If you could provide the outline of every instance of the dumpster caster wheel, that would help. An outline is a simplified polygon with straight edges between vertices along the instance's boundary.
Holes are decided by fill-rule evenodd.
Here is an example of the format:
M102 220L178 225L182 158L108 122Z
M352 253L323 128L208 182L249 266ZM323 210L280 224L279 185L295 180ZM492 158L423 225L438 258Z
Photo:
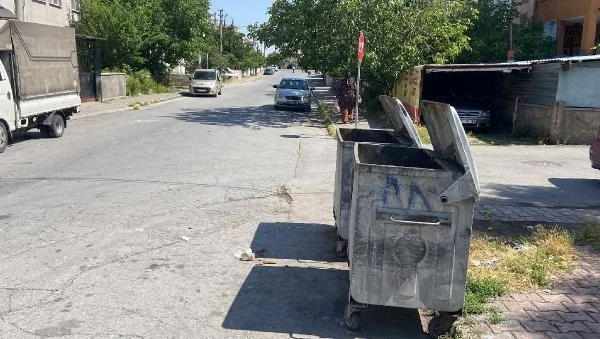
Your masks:
M335 253L336 251L336 256L342 258L347 258L348 254L347 252L348 242L347 240L339 239L336 242L336 246Z
M438 338L443 335L454 337L456 334L456 329L454 326L454 324L457 319L457 315L445 313L440 313L439 315L431 319L428 326L428 330L430 338Z
M344 321L345 325L349 330L354 331L358 331L360 327L360 322L361 310L351 306L352 305L347 305L345 309L344 316Z

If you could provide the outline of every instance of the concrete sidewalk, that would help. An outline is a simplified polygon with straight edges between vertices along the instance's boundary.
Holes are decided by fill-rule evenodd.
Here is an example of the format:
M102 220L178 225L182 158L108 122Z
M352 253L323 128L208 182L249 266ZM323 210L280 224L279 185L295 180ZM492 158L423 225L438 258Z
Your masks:
M569 277L546 290L523 294L513 294L497 299L493 303L502 313L506 321L497 325L490 324L485 317L477 317L475 328L470 332L462 332L465 338L507 339L544 338L562 338L585 339L600 338L600 254L584 248L578 248L579 265ZM490 203L477 203L475 207L474 220L474 229L505 228L499 232L508 232L514 236L522 234L526 227L539 224L558 224L564 227L572 227L580 225L585 220L600 221L600 210L593 208L578 207L563 208L536 206L520 206ZM333 105L335 96L330 87L324 85L324 81L312 79L318 101L324 104ZM359 128L373 128L368 115L359 119ZM377 128L381 128L381 122L376 122ZM351 124L343 127L353 127L355 124Z

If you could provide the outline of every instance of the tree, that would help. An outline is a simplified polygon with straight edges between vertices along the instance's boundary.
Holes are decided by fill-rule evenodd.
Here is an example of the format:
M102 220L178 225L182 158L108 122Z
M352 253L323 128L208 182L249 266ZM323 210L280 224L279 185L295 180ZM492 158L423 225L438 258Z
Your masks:
M266 56L266 57L265 61L266 65L274 65L281 66L283 63L285 59L286 58L282 56L282 54L276 51L275 51Z
M156 79L164 79L169 67L178 63L179 60L197 57L198 52L206 49L207 42L206 36L210 36L214 29L210 21L208 0L86 0L81 3L82 19L75 24L77 31L103 39L103 56L104 66L108 68L129 68L133 70L148 69Z
M473 0L385 0L274 0L273 5L268 10L270 17L268 22L252 27L251 34L271 46L277 46L283 57L297 57L300 67L325 71L339 76L347 70L353 70L356 66L357 43L359 31L363 31L366 38L365 56L363 63L363 72L368 84L367 89L373 93L387 93L391 88L398 75L413 66L424 63L443 63L451 60L469 45L465 34L475 13L473 9Z
M516 28L514 35L515 43L515 60L530 60L550 58L556 55L555 39L545 35L543 23L540 21L530 20Z

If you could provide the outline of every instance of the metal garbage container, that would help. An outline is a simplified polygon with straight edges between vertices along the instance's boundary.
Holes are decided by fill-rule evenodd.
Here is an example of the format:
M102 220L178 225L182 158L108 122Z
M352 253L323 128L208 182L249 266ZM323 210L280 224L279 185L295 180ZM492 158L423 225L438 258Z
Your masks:
M348 249L350 276L349 302L345 310L344 319L348 328L355 330L359 327L361 313L367 305L376 305L440 311L440 317L435 318L433 331L442 332L451 327L457 313L461 312L464 302L468 257L474 205L479 193L478 178L464 130L455 109L446 104L423 101L421 111L424 116L432 143L433 150L392 145L356 144L354 149L355 165Z
M354 144L358 142L364 143L395 144L416 147L420 147L421 143L418 133L407 111L398 99L381 95L379 99L394 128L395 129L371 129L337 128L337 148L333 211L338 237L336 245L336 253L340 256L345 256L349 231L349 222L351 206L354 165Z

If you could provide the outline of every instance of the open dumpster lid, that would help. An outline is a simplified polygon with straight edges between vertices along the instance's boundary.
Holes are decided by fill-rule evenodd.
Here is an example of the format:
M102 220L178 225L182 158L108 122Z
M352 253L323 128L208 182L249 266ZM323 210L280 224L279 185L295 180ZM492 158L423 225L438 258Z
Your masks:
M416 128L403 104L396 98L385 95L380 95L379 100L382 105L384 110L389 118L397 135L398 136L407 140L412 140L413 144L412 146L421 148L422 144Z
M457 113L453 107L447 104L424 100L421 103L421 113L424 117L426 125L436 157L451 161L462 167L465 172L463 176L447 189L442 195L446 197L448 202L455 202L471 197L477 197L480 193L477 173L465 132Z

